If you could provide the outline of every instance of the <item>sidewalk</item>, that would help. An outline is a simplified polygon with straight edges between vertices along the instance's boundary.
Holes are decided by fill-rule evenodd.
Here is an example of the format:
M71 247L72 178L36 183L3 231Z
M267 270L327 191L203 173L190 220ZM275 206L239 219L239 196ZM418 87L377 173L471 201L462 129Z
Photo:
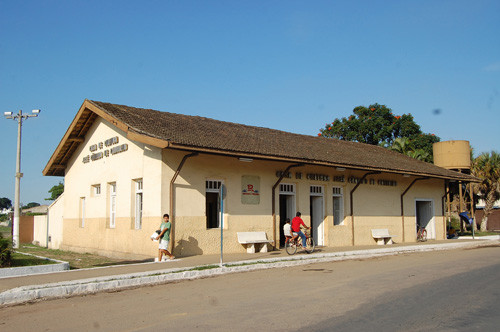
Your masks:
M365 259L375 257L405 253L441 250L448 250L496 245L500 244L499 236L491 238L471 240L465 239L430 241L422 243L397 244L385 246L367 246L327 248L319 248L312 255L300 252L292 256L288 255L284 250L252 254L243 253L239 254L227 254L223 256L224 267L219 267L220 255L204 255L185 257L171 261L156 263L144 263L85 269L0 279L0 306L17 304L34 300L64 297L137 287L144 285L156 285L180 280L201 278L230 273L235 273L261 269L276 268L314 263L352 259Z

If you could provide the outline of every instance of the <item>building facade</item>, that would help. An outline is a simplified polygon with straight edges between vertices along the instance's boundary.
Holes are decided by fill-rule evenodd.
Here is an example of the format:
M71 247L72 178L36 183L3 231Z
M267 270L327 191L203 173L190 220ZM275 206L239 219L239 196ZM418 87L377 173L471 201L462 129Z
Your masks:
M429 238L444 239L446 229L443 204L447 181L473 181L472 177L418 161L376 146L301 135L201 118L129 107L86 100L44 170L44 175L63 176L65 183L61 248L81 252L92 252L117 257L136 258L155 257L158 243L150 241L149 236L159 226L163 213L169 213L174 224L172 244L175 255L182 256L219 253L220 249L221 227L223 223L224 252L244 252L245 248L237 240L237 231L264 231L271 242L270 246L278 248L283 244L282 226L286 218L291 218L300 210L305 223L312 226L312 234L318 246L370 245L376 243L371 234L372 229L387 228L397 242L416 242L416 223L426 227Z

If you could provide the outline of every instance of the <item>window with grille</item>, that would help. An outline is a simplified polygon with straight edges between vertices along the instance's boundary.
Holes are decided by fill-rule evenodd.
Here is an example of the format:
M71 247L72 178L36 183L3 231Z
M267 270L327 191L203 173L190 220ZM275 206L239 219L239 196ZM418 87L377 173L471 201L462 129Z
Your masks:
M333 192L332 196L333 200L333 211L334 225L343 225L344 216L343 201L343 188L339 187L333 187Z
M115 228L116 216L116 183L109 183L109 187L110 197L109 195L110 202L109 200L110 211L109 215L110 217L109 222L110 220L109 227L111 228Z
M222 184L222 181L218 180L206 180L206 224L208 229L213 228L220 228L220 202L221 197L220 193Z
M80 202L79 206L80 212L79 217L80 215L80 227L82 227L82 229L85 225L85 197L80 197Z
M99 184L95 184L97 185L92 185L92 192L93 196L100 196L101 192L101 185Z
M138 179L134 181L135 183L135 229L141 229L142 227L142 221L143 199L143 181L142 179Z
M284 184L280 184L280 194L295 194L295 186L294 184L290 184L282 183Z
M312 185L314 186L310 186L310 195L313 196L322 196L323 194L323 186L322 186Z

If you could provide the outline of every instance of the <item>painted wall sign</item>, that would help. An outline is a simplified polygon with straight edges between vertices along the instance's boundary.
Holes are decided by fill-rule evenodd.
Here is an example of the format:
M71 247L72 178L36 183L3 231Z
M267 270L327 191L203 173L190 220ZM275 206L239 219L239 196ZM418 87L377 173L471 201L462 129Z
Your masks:
M328 181L330 180L330 176L323 174L307 173L306 178L310 180L324 181Z
M244 175L241 178L241 204L253 204L255 205L260 204L260 176Z
M347 182L353 184L357 184L362 178L351 176L346 179L344 175L334 175L332 176L324 174L311 173L307 173L305 177L308 180L329 182L331 178L332 182ZM382 179L365 178L363 180L363 184L375 185L384 186L397 186L397 181L392 180ZM295 172L295 179L302 179L302 172ZM292 178L292 174L289 171L283 178ZM283 171L276 171L276 177L280 177L283 173Z
M109 157L110 155L114 155L128 150L128 144L123 144L116 146L112 146L119 143L119 137L115 136L106 140L103 142L99 142L96 144L92 144L89 148L91 155L84 156L82 161L84 164L92 161L96 161L104 158L105 157ZM97 151L102 149L105 147L112 147L101 151Z

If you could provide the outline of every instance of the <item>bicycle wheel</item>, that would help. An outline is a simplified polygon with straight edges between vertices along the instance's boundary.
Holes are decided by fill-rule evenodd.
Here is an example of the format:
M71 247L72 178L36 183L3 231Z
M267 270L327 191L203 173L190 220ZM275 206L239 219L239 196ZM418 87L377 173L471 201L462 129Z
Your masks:
M419 229L417 232L417 240L418 242L422 242L423 241L422 238L423 229Z
M427 233L426 229L423 229L421 233L421 241L423 242L427 241Z
M315 248L315 244L313 238L307 238L306 242L306 246L305 251L308 253L313 253Z
M291 255L295 254L297 250L297 245L296 247L295 241L290 241L285 244L285 246L286 252L290 255Z

